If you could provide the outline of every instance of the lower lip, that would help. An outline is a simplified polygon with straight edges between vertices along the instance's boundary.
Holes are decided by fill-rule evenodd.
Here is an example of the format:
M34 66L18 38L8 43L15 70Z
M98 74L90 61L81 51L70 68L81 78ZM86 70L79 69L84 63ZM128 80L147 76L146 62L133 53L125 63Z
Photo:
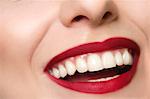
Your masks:
M106 93L113 92L120 89L129 84L133 77L136 71L138 61L140 53L140 50L137 44L131 40L130 39L122 38L111 38L109 39L108 39L103 42L98 42L90 43L82 45L79 46L68 50L60 54L52 59L48 64L45 70L44 71L48 76L49 78L58 84L66 88L74 90L79 92L90 93L97 94L101 94ZM133 64L131 69L127 72L120 75L116 78L107 81L95 82L70 82L65 80L59 79L56 78L52 76L48 73L48 69L52 67L55 63L57 63L61 60L78 55L93 52L100 52L110 50L120 49L122 48L127 48L132 49L132 50L134 53ZM79 51L79 49L86 49L83 51Z

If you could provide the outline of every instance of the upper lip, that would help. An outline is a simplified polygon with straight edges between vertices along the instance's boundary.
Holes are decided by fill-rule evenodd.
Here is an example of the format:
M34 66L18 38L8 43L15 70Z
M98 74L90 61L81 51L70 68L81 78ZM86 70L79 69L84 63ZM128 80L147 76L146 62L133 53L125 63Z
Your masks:
M56 56L49 61L44 71L45 72L47 73L49 77L57 83L61 85L70 89L71 89L84 92L93 93L104 93L114 91L121 88L126 85L130 82L132 78L135 73L136 67L139 57L140 53L140 49L138 45L133 41L129 39L121 37L117 37L115 38L111 38L106 40L102 42L94 42L81 45L75 47L67 50ZM129 73L124 74L119 78L109 82L97 83L93 84L93 85L90 83L84 83L86 84L81 83L77 83L71 84L71 82L62 81L59 79L57 79L48 74L48 70L54 66L57 63L67 58L88 53L100 52L110 50L120 49L122 48L126 48L131 49L133 50L134 60L133 67L129 72ZM114 85L113 87L112 85L108 88L104 88L109 85L112 84ZM125 79L124 78L128 77L129 78L125 80L127 81L120 81ZM93 86L98 86L94 88ZM115 84L117 85L116 87Z
M72 57L79 55L80 55L88 53L100 52L108 50L113 50L117 49L126 48L134 50L134 52L138 53L140 52L139 48L137 44L131 40L126 38L121 38L117 37L119 38L112 38L108 39L103 42L96 42L88 43L81 45L75 47L67 50L58 55L51 59L47 66L49 68L51 68L55 64L67 58Z

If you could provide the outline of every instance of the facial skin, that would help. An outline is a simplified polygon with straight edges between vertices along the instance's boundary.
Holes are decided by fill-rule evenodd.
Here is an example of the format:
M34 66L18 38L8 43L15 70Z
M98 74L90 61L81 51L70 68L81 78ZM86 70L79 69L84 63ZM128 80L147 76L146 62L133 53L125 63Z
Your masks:
M150 27L150 1L148 0L15 0L1 0L0 3L0 99L71 99L130 99L148 99L150 91L150 60L149 62L150 56ZM47 77L43 71L47 63L55 56L68 49L78 45L90 42L98 41L102 41L112 37L125 37L130 39L134 41L140 46L141 53L136 74L130 84L123 88L115 92L110 93L106 94L87 94L69 90L58 85ZM80 15L85 16L78 21L74 19ZM111 13L109 16L104 16L107 11Z

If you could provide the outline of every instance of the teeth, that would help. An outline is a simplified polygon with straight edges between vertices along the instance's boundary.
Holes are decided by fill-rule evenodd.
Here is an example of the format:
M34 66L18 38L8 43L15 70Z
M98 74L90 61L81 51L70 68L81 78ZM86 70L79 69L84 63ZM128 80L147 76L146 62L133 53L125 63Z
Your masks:
M84 59L80 57L79 56L76 60L76 67L78 72L81 73L87 72L88 69L85 59Z
M133 61L131 54L129 53L127 49L126 48L123 54L123 57L124 65L131 65Z
M53 74L52 70L47 71L52 75L53 75Z
M88 80L88 82L95 82L106 81L119 77L119 75L116 75L116 76L104 78L102 78L94 80Z
M54 77L59 78L60 78L60 74L58 69L54 68L52 70L53 73L52 73Z
M72 75L74 75L77 70L80 73L84 73L88 71L91 72L102 70L102 69L116 67L117 64L118 66L125 65L132 65L133 61L132 55L128 52L128 49L123 49L123 53L120 52L122 51L113 51L115 52L108 51L104 52L100 55L95 53L86 54L84 55L78 56L75 58L73 57L64 61L64 62L58 64L57 68L53 68L50 70L49 71L50 74L57 78L63 78L68 75L67 74L71 76ZM103 79L99 79L102 81L109 80L105 78ZM83 56L85 57L82 57Z
M110 52L104 52L102 55L102 61L105 69L106 68L111 68L116 66L115 60L113 54Z
M76 68L74 64L70 61L66 61L65 64L68 75L74 75L75 71L76 73Z
M60 75L63 79L67 74L67 72L65 68L62 64L59 64L58 67L60 74Z
M89 54L88 58L87 56L87 63L89 72L90 71L98 71L103 69L103 66L99 55L95 54Z
M121 53L122 52L117 51L115 54L115 56L116 64L120 66L123 65L123 59Z

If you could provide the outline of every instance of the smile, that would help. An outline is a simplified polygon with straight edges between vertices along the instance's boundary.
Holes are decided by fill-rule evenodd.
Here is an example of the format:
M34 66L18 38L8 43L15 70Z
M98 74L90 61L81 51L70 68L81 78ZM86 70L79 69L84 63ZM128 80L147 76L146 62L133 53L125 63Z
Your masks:
M60 54L56 56L50 60L46 67L44 71L48 76L49 78L58 84L62 86L76 91L88 93L92 93L99 94L111 92L115 91L122 88L128 84L132 79L136 71L136 69L138 61L140 54L140 50L137 44L133 41L129 39L125 38L111 38L101 42L94 42L81 45L75 47L67 50Z

